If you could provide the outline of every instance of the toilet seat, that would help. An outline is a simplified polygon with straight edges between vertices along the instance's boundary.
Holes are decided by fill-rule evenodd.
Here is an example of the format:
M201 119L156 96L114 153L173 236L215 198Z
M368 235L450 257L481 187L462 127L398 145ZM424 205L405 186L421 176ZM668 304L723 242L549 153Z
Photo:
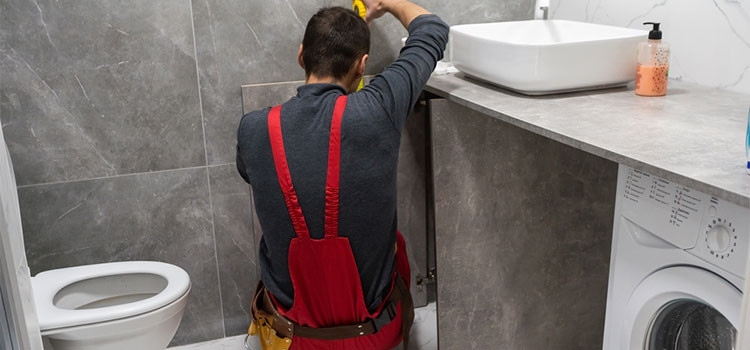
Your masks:
M190 289L190 282L188 274L182 269L173 265L159 262L147 261L130 261L80 266L53 270L42 272L31 278L32 286L41 331L104 322L139 315L161 308L175 301L185 294ZM65 309L58 307L54 304L54 297L64 288L77 282L99 277L122 275L128 274L146 274L160 276L166 280L166 287L156 295L140 300L123 304L89 309Z

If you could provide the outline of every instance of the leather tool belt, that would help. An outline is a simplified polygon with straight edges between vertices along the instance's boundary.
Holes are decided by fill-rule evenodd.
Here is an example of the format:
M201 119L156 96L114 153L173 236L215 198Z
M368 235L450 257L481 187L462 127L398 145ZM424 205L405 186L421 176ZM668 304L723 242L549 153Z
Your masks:
M324 340L338 340L374 334L394 320L397 315L397 305L401 301L402 313L402 337L404 341L404 349L407 349L408 333L413 322L414 314L412 296L399 275L394 280L396 285L377 318L367 320L367 322L351 325L321 328L315 328L299 325L278 313L265 287L261 280L257 285L251 306L251 313L255 321L263 318L272 320L271 325L278 336L290 339L294 336Z

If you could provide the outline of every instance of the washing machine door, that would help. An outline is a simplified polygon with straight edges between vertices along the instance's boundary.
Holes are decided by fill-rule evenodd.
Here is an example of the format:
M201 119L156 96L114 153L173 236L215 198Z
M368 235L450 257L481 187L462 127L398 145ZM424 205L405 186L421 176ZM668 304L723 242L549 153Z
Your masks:
M678 266L664 269L652 274L639 284L629 301L627 309L621 349L636 350L731 350L735 348L742 300L742 294L738 288L716 274L697 267L685 266Z

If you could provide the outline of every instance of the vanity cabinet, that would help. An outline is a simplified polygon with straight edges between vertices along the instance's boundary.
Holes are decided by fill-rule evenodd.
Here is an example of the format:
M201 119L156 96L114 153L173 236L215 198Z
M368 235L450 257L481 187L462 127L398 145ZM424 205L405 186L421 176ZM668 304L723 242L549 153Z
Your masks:
M522 129L444 99L434 99L429 101L434 199L439 343L440 349L601 349L605 313L618 164Z

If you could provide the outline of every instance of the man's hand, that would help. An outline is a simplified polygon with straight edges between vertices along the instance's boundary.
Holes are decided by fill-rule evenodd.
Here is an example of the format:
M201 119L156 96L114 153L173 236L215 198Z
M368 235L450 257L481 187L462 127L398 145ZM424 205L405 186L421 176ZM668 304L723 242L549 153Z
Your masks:
M362 0L365 4L367 9L365 21L369 24L374 20L382 16L388 11L383 3L383 0Z
M367 8L367 14L365 19L368 24L374 20L382 16L387 12L391 13L408 29L409 25L413 19L421 15L431 13L423 8L406 0L362 0L365 4Z

